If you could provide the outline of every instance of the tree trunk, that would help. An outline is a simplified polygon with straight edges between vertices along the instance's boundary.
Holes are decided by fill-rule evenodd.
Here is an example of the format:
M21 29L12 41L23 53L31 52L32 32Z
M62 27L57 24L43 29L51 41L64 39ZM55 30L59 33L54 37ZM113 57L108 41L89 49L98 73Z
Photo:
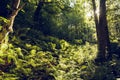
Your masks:
M12 7L13 9L10 15L6 15L9 16L7 18L9 21L9 23L7 23L3 24L2 29L0 32L0 44L6 43L4 42L6 42L6 38L10 32L14 32L13 31L12 27L13 29L13 25L15 18L20 10L25 4L21 5L23 6L18 6L20 5L20 1L22 0L14 0L12 5L14 6ZM13 62L8 62L7 58L4 58L5 62L5 64L0 64L0 70L3 71L7 69L9 65L10 66L12 63ZM1 45L0 46L1 48Z
M39 1L39 3L35 11L34 16L34 21L37 22L39 21L39 17L40 13L41 10L43 5L44 5L44 2Z
M107 54L110 50L110 42L109 35L107 22L106 15L106 0L100 0L100 10L99 21L99 25L100 35L98 43L99 41L99 49L100 57L106 58L107 56Z
M13 9L10 15L9 14L7 18L9 21L9 23L5 24L2 26L3 28L0 32L0 43L3 43L5 41L5 37L11 32L13 32L13 25L15 18L16 17L18 13L25 4L24 3L21 7L20 5L20 1L22 0L14 0L13 5Z
M48 2L44 0L40 0L34 13L34 15L33 19L35 23L34 25L37 26L32 28L37 29L43 32L44 32L44 26L45 22L43 17L42 14L43 14L42 10L44 5L52 3L53 2Z
M99 20L98 19L97 14L95 12L96 11L95 0L92 0L94 12L95 23L96 25L97 38L98 42L98 52L99 50L98 55L98 59L100 59L102 61L106 59L107 59L108 53L110 50L110 44L109 35L107 22L106 15L106 0L100 0L100 7Z

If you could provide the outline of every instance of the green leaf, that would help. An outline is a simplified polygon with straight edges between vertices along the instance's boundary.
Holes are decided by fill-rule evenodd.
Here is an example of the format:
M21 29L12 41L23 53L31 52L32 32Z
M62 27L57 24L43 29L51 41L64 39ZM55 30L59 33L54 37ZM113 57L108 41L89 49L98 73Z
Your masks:
M4 60L0 58L0 64L5 64L5 60Z
M36 53L36 50L34 49L29 52L32 54L32 55Z
M0 30L2 30L2 26L0 24Z
M1 46L1 50L4 51L7 49L8 49L8 44L2 44Z
M87 66L83 65L81 68L81 70L83 70L87 68Z

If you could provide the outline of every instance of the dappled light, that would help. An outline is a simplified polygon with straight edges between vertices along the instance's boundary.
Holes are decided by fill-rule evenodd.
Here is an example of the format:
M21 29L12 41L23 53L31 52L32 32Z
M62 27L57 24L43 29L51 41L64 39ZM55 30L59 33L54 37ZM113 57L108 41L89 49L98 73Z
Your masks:
M98 8L97 9L95 12L99 17L99 12L100 12Z
M91 17L92 15L89 11L86 15L87 17Z
M119 80L120 78L120 23L119 15L120 15L119 11L120 5L119 7L120 2L119 0L115 1L110 0L0 0L0 80Z

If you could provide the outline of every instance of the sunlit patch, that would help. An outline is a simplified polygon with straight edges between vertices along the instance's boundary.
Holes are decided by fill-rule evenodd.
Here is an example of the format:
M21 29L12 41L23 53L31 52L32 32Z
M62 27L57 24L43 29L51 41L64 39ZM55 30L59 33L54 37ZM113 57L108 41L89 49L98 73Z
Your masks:
M120 80L120 78L116 78L116 80Z
M86 2L83 4L84 6L85 7L91 6Z
M98 8L95 13L98 15L99 15L99 11L100 12Z
M74 3L72 1L70 4L70 7L74 7Z
M89 11L86 15L87 17L91 17L92 15Z

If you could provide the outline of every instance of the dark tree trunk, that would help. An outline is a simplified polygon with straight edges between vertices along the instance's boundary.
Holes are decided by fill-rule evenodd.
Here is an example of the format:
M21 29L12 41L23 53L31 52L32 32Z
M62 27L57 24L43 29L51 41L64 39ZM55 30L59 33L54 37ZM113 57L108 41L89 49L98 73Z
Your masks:
M99 21L99 25L100 35L98 43L99 41L98 45L99 43L99 49L100 57L106 58L107 56L107 54L110 50L110 44L109 35L107 22L106 15L106 0L100 0L100 10Z
M40 17L41 9L43 8L44 4L48 4L52 2L48 2L45 0L40 0L34 13L34 21L37 22L39 21Z
M46 28L45 24L47 23L46 19L41 15L44 14L42 10L43 9L44 11L44 5L46 5L51 3L53 2L47 2L44 0L40 0L42 1L39 1L38 5L34 13L34 18L33 16L34 20L34 26L36 26L32 28L35 29L39 30L45 34L45 35L49 34L50 30L49 32L50 28L49 30L49 26L47 29ZM47 30L48 30L48 31L45 31Z
M99 19L98 21L97 14L95 12L96 11L95 0L92 0L94 12L95 24L96 24L96 28L98 43L98 52L99 50L98 55L98 59L100 59L102 61L106 59L107 59L108 53L110 50L110 44L109 35L107 22L106 15L106 0L100 0L100 8Z
M44 2L39 1L39 3L34 13L34 21L37 22L39 21L39 17L40 13L41 10L43 5L44 5Z

